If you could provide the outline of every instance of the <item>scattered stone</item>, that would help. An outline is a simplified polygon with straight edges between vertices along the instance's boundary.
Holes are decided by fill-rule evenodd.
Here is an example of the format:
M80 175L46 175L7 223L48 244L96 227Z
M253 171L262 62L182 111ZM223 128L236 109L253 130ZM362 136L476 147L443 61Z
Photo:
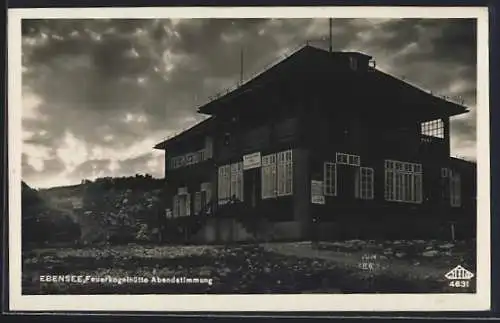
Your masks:
M423 251L422 256L427 257L434 257L438 255L439 255L439 251L435 250L429 250L424 252Z
M398 252L394 255L398 258L401 258L407 255L405 254L407 253L402 252Z
M393 255L393 250L391 249L385 249L383 253L385 255Z
M451 243L449 243L439 246L440 249L450 249L454 247L455 245Z

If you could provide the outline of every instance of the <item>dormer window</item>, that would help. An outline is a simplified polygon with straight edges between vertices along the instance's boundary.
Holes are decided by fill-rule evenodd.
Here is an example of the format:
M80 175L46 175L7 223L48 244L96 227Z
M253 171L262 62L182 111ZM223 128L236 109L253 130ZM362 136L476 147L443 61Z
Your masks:
M372 59L370 59L368 63L369 68L371 69L375 69L376 67L376 61Z

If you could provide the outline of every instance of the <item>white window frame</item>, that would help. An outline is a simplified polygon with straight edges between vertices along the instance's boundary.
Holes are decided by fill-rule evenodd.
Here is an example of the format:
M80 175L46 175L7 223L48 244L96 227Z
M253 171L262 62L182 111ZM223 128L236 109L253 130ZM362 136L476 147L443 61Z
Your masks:
M270 154L268 155L262 156L261 177L262 182L261 187L261 195L262 199L276 198L277 194L277 154Z
M293 167L293 150L289 149L281 152L266 155L262 157L261 176L262 179L261 194L262 199L266 199L293 195L293 178L294 174Z
M205 192L205 205L202 205L202 207L206 206L207 204L211 203L212 195L212 186L210 182L203 182L205 183L201 183L201 187L200 190L201 192Z
M243 173L243 163L241 162L236 162L238 163L231 164L231 169L230 192L230 197L231 199L234 195L238 201L244 201L244 196Z
M223 165L218 168L218 186L217 184L218 192L218 203L221 204L225 204L230 198L231 188L230 190L231 185L230 170L231 165Z
M183 196L185 196L185 216L190 216L191 214L191 194L187 193L187 194Z
M323 187L324 195L327 196L336 196L337 194L337 164L332 162L324 162L323 177L323 183L324 183Z
M194 201L194 214L197 215L201 212L202 207L201 198L201 191L199 192L195 192Z
M374 199L374 169L367 167L361 167L356 171L355 188L355 197L359 199L370 200Z
M430 137L439 138L443 139L445 136L445 127L444 123L442 119L433 119L435 120L426 121L421 123L421 134Z
M218 202L220 205L225 204L235 195L238 200L243 201L244 199L243 167L243 162L236 162L238 163L229 164L219 167L218 172Z
M421 204L423 199L422 194L423 189L422 184L423 177L422 172L422 165L417 163L411 163L393 160L385 160L385 197L386 201L412 203Z
M277 161L278 165L277 170L277 196L288 196L293 195L293 161L292 150L288 150L277 153Z
M180 203L179 196L174 194L173 199L172 215L174 218L179 217L180 211Z
M459 173L450 170L449 176L450 196L450 206L455 207L461 207L461 177Z
M337 164L341 164L355 166L360 166L361 162L360 157L359 155L350 154L338 152L336 154L336 162Z
M188 193L184 193L182 194L178 194L173 197L173 217L179 217L190 216L191 214L191 195Z

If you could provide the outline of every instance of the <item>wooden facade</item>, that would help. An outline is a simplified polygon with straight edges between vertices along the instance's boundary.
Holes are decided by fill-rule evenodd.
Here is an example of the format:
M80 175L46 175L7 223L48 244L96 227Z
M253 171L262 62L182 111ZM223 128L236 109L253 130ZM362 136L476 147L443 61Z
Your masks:
M448 238L452 234L456 238L473 236L476 216L475 201L475 164L450 158L450 117L468 112L466 108L427 93L376 69L371 57L360 53L330 52L306 46L282 62L231 92L201 107L199 112L210 116L206 120L175 137L158 144L155 148L165 150L165 197L172 230L167 235L184 241L201 242L222 242L251 240L364 239Z

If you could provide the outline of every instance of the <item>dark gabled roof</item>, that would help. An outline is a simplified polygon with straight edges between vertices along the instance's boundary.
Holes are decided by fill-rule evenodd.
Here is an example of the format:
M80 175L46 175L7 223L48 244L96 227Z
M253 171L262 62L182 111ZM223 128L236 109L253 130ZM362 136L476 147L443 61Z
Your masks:
M370 73L365 73L365 90L374 89L379 93L375 94L379 97L385 97L404 98L404 102L421 102L425 99L426 105L422 107L422 109L431 109L438 114L452 116L462 114L469 111L466 107L444 99L431 93L414 86L402 80L379 70L375 70ZM375 84L378 86L370 86Z
M214 114L235 98L250 94L255 90L268 84L282 80L289 80L294 72L301 72L306 69L312 71L316 74L321 74L330 73L329 77L335 77L331 71L332 63L345 56L356 56L368 62L372 57L363 53L355 52L330 52L314 47L306 45L285 59L234 90L211 101L198 109L200 113ZM445 114L451 116L464 113L469 111L464 106L442 99L418 88L402 80L370 67L371 73L352 73L352 78L350 81L359 85L363 83L365 89L372 89L378 93L372 93L377 97L382 97L387 96L404 98L409 102L420 101L425 100L434 109L439 106L435 112Z
M255 89L261 87L279 79L286 75L285 71L295 62L301 60L300 58L308 54L314 47L305 46L292 54L287 58L272 67L246 82L232 91L216 98L202 106L197 110L201 113L211 114L216 107L241 95L247 94L251 92Z
M203 134L212 126L214 117L210 117L189 128L177 135L161 142L154 146L154 149L165 150L171 144L190 137Z

